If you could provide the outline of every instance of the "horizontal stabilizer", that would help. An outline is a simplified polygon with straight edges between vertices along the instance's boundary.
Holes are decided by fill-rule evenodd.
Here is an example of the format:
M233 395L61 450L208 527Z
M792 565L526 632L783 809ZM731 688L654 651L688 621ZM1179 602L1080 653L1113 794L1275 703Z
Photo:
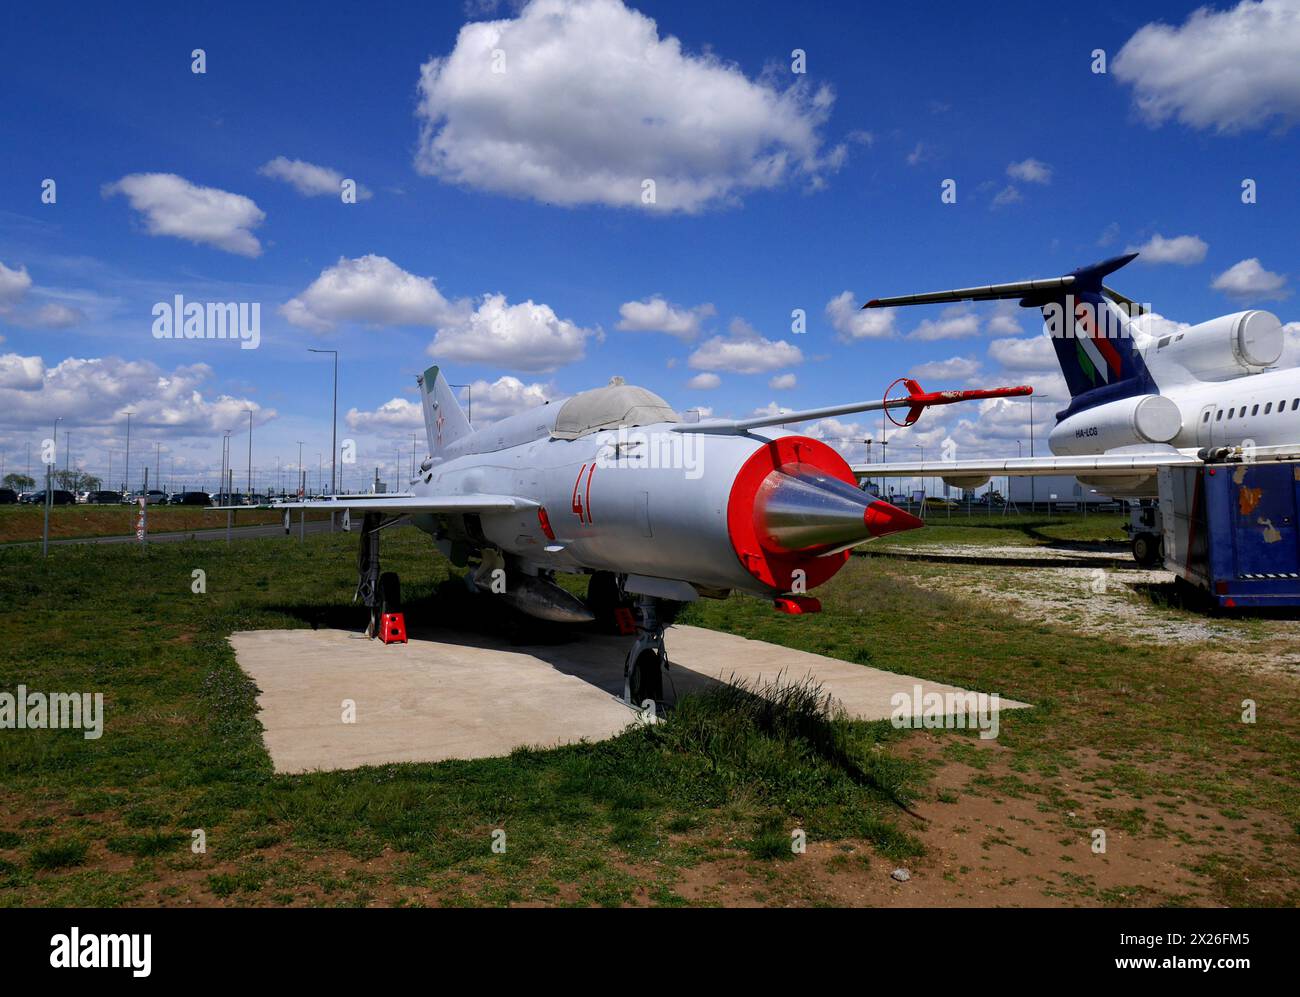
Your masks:
M1012 282L874 299L868 301L864 308L874 308L986 300L1036 298L1058 292L1066 292L1076 286L1093 290L1100 290L1102 278L1125 265L1139 254L1133 253L1110 259L1059 277Z

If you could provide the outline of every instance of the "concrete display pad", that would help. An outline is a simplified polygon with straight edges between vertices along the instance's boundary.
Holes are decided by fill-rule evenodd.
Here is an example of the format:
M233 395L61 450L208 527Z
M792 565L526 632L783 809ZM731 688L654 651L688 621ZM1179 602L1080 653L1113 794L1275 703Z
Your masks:
M357 633L335 630L272 630L235 633L229 638L242 668L257 683L266 745L277 772L296 773L376 764L499 756L521 746L548 747L615 736L636 720L633 711L622 703L622 666L631 638L592 635L559 645L518 647L478 635L431 630L405 644L383 645ZM667 700L727 679L799 681L810 674L857 719L889 719L896 692L959 693L954 687L732 635L688 626L673 626L665 634L671 668L664 685ZM345 700L355 703L355 722L344 723ZM1027 705L1003 699L1002 709Z

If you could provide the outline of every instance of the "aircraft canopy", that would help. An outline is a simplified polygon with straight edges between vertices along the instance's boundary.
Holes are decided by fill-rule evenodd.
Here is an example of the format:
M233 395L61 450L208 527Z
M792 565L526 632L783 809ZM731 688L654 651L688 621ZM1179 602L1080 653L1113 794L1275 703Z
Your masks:
M579 393L564 401L557 415L551 436L560 439L576 439L597 431L622 426L634 427L666 422L677 423L679 417L663 398L644 388L624 384L615 378L616 384Z

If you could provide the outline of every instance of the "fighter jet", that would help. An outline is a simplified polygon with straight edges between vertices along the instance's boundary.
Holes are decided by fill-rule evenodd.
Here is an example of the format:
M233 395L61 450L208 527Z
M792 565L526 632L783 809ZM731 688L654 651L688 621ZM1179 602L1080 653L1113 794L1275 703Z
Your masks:
M777 610L793 614L817 611L821 605L806 593L827 581L847 562L851 548L877 537L922 527L922 520L861 490L847 461L828 444L780 426L857 412L901 408L913 422L926 407L974 399L1028 394L1029 387L926 393L912 380L906 396L738 420L682 418L658 395L615 378L607 385L474 429L439 367L431 365L418 379L429 451L406 494L338 497L322 501L279 503L289 528L289 509L343 510L348 528L353 514L361 514L358 600L371 610L370 633L399 596L396 576L380 570L379 541L382 529L408 517L457 566L467 568L472 588L539 619L575 624L613 615L635 639L624 663L624 698L635 705L661 699L665 631L683 604L740 590L771 597ZM554 582L557 572L590 575L587 599L582 601Z

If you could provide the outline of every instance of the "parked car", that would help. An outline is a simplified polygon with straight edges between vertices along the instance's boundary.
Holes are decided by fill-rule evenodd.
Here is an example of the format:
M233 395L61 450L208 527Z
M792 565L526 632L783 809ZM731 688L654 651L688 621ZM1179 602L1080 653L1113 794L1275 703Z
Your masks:
M147 504L151 505L158 504L164 504L168 501L166 493L160 490L150 489L147 494ZM132 494L132 503L138 503L143 494L140 490Z
M8 488L0 488L0 504L16 504L19 500L19 495L15 490Z
M211 504L212 500L211 496L207 493L202 491L190 491L179 494L180 502L177 504L196 506L206 506Z
M121 494L117 492L109 490L96 490L88 493L84 501L88 504L121 504L123 500Z
M56 505L75 504L75 497L70 491L59 489L52 490L52 504ZM44 490L31 493L24 500L29 504L44 504L46 501L46 494Z

